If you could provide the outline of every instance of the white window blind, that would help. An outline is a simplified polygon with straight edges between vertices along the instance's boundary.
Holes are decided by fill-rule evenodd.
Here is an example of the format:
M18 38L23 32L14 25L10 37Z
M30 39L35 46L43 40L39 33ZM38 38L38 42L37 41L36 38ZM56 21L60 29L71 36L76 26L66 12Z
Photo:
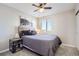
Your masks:
M41 27L43 31L47 32L48 31L52 31L52 21L51 20L43 19L42 20L42 26Z

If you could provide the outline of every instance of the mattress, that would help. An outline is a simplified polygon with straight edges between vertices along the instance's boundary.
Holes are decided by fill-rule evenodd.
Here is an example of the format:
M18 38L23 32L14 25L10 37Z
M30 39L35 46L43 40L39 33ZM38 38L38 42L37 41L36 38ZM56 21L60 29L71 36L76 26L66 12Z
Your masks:
M40 35L26 35L22 36L23 42L23 46L41 55L46 56L51 56L55 55L55 53L58 47L60 46L61 42L60 38L59 37L55 35L42 34Z

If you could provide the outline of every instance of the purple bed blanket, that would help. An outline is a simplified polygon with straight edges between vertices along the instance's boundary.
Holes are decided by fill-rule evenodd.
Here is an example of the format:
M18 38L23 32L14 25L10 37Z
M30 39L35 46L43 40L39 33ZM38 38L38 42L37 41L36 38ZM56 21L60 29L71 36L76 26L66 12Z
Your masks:
M60 38L59 37L55 35L50 35L42 34L40 35L28 35L22 36L23 42L23 46L41 55L46 56L51 56L55 55L55 53L58 47L60 46L61 42Z

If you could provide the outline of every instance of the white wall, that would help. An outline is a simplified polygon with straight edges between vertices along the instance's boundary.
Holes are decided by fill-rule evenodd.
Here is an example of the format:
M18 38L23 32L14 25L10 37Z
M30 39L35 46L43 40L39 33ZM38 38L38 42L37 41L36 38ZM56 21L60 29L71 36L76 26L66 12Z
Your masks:
M17 27L20 23L20 17L18 16L21 16L27 19L28 20L34 19L35 18L31 16L24 13L13 8L7 6L3 4L0 4L0 52L3 51L4 51L9 48L9 38L10 40L13 36L14 38L14 36L16 32Z
M7 49L8 49L9 45L9 39L14 35L15 31L16 25L19 25L19 13L15 10L8 7L4 5L0 4L0 51Z
M65 44L71 46L75 46L75 33L76 27L75 29L76 24L75 26L76 23L75 18L74 10L70 10L70 11L63 12L61 13L48 16L42 18L49 19L53 20L52 21L52 32L50 33L58 35L61 39L64 45ZM41 18L40 17L40 19L41 19Z
M78 15L76 17L76 44L79 51L79 12ZM76 13L79 9L79 4L77 4L76 7Z

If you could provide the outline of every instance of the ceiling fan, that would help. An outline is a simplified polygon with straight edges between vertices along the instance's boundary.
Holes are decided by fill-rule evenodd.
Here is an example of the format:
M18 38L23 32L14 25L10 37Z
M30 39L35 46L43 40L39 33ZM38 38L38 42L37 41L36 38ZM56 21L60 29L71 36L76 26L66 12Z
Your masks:
M39 8L33 11L35 12L37 11L42 12L46 9L52 9L52 7L46 7L44 6L48 3L39 3L39 5L33 4L31 5L36 7Z
M79 11L79 10L78 10L75 15L78 15Z

